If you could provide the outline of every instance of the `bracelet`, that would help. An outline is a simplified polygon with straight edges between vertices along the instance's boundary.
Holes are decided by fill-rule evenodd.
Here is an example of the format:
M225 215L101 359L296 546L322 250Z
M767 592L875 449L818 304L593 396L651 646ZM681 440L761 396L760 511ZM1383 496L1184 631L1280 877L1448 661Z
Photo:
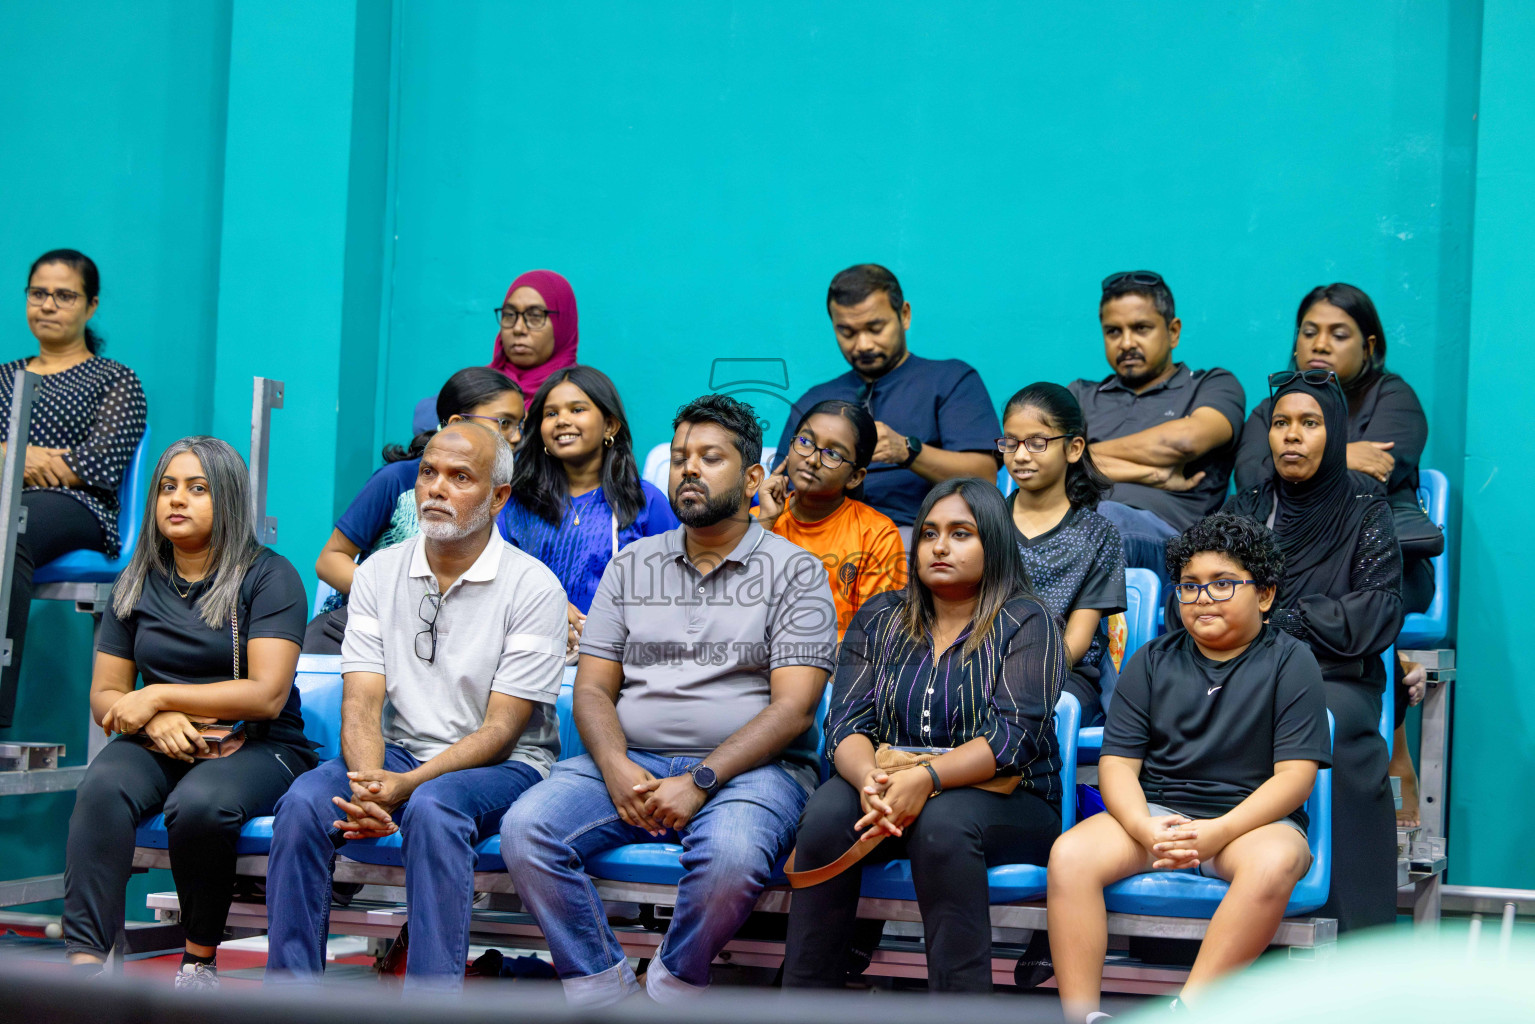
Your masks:
M920 763L921 767L925 768L932 780L933 788L930 798L941 794L943 790L941 782L937 772L928 760Z

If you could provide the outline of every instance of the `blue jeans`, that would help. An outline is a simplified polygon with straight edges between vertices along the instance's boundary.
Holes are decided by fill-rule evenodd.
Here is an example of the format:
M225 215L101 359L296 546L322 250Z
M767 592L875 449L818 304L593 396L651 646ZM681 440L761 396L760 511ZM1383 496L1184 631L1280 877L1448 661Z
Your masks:
M635 977L611 928L595 885L582 871L583 858L620 845L655 842L681 842L683 870L673 920L646 976L648 993L658 1001L674 1001L707 986L711 963L744 922L780 859L789 851L808 794L784 769L772 763L749 771L725 783L679 833L670 831L658 838L621 822L599 769L589 754L557 763L549 778L511 808L502 825L502 853L518 894L540 925L571 1003L603 1006L639 990ZM627 756L658 778L681 775L700 758L667 757L630 749Z
M1164 588L1169 584L1166 566L1166 543L1180 532L1152 512L1111 501L1101 501L1096 510L1114 525L1120 534L1125 552L1127 566L1149 569L1156 573Z
M494 833L508 806L541 779L538 771L525 763L508 761L501 764L446 773L421 785L393 815L400 828L410 930L405 988L456 990L462 985L468 950L476 844ZM324 969L334 860L347 841L331 823L342 816L331 797L350 795L346 763L337 757L300 776L277 803L268 868L269 945L267 979L273 982L318 982ZM389 744L385 749L384 770L401 773L413 770L422 762L402 748Z

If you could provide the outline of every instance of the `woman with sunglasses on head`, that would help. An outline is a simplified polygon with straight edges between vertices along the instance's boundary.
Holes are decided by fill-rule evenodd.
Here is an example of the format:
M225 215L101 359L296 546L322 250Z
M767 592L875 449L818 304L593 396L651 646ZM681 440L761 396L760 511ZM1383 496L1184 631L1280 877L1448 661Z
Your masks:
M69 962L97 973L123 924L137 825L163 809L186 946L176 988L218 988L214 959L223 935L236 875L236 842L244 822L269 813L297 775L315 766L317 759L303 732L299 694L293 683L304 625L306 599L302 583L289 561L255 541L246 464L235 450L217 438L193 435L168 447L155 469L141 533L131 559L113 587L112 601L101 622L89 701L94 719L107 732L120 734L93 759L77 792L66 848L64 934ZM243 724L216 750L197 724L217 721Z
M1297 311L1292 363L1296 369L1333 370L1348 400L1347 465L1358 489L1384 495L1392 510L1403 557L1402 599L1405 613L1427 611L1435 591L1431 558L1444 550L1443 534L1429 521L1418 502L1419 466L1428 434L1428 422L1414 389L1401 377L1386 370L1386 339L1378 312L1367 294L1350 284L1336 283L1314 288L1303 298ZM1395 739L1390 773L1403 779L1403 805L1397 816L1401 826L1416 826L1419 820L1417 782L1403 724L1408 706L1420 702L1425 694L1424 672L1416 663L1399 659L1394 674ZM1267 400L1254 409L1243 430L1234 471L1237 489L1255 487L1274 470L1267 439L1273 410Z
M826 566L838 614L839 639L862 604L877 593L903 588L906 580L905 551L898 528L890 518L862 501L862 484L879 436L873 416L861 405L841 400L828 400L815 404L798 423L785 459L763 485L756 513L762 526L820 557Z
M31 266L25 291L27 323L38 344L37 353L0 365L0 452L11 439L7 435L17 370L39 375L24 452L25 466L20 504L27 513L27 529L17 536L6 636L13 642L10 664L0 669L0 729L12 725L33 589L33 570L72 550L90 549L116 558L119 548L119 487L145 430L147 407L141 383L131 368L100 355L104 341L89 325L99 308L100 276L94 261L76 250L62 249L44 253Z
M1105 716L1100 679L1108 648L1107 617L1126 610L1125 557L1121 537L1114 525L1095 510L1113 486L1098 470L1085 441L1086 427L1079 403L1064 386L1039 381L1015 393L1003 410L1004 435L996 445L1017 488L1008 499L1019 548L1032 588L1041 601L1065 623L1064 633L1071 671L1064 687L1081 703L1083 727L1101 724Z
M1393 644L1402 623L1401 560L1389 504L1378 494L1362 494L1347 465L1348 401L1332 370L1318 368L1272 374L1268 440L1274 468L1265 480L1230 497L1224 509L1270 526L1284 560L1284 572L1267 621L1310 646L1322 671L1327 706L1335 718L1332 764L1332 878L1330 899L1317 915L1337 918L1341 932L1393 922L1396 914L1396 834L1386 746L1379 729L1386 676L1380 654Z
M568 600L568 654L573 654L603 571L621 548L636 539L676 528L680 524L665 493L640 478L627 418L617 389L604 373L590 366L577 365L557 370L545 380L529 404L527 435L518 449L510 497L497 522L501 533L508 541L542 561L560 580Z
M529 396L535 394L550 375L577 362L579 339L576 300L569 282L560 274L545 269L523 273L512 282L502 303L492 310L498 325L490 367L512 380ZM423 399L417 405L413 420L416 433L431 429L438 421L432 418L431 399Z
M308 626L303 651L313 654L339 654L347 620L346 601L358 563L376 551L415 536L419 531L414 490L423 450L438 428L459 420L475 421L499 433L514 447L521 438L525 409L525 397L516 382L488 367L468 367L450 377L437 396L435 426L417 434L407 447L387 445L381 454L387 464L374 473L337 522L314 566L318 577L337 592Z
M867 850L865 864L908 857L925 932L929 986L935 991L991 992L992 982L987 866L1014 863L1044 864L1060 829L1060 759L1052 719L1067 667L1064 644L1053 614L1028 591L1005 501L991 480L960 478L936 484L918 509L906 589L873 596L855 615L841 646L827 730L835 775L812 794L801 819L793 867L809 876L798 880L789 916L783 986L842 988L851 962L862 873L856 865L821 878L819 870L838 863L845 851ZM888 772L877 765L877 744L922 750L921 764Z

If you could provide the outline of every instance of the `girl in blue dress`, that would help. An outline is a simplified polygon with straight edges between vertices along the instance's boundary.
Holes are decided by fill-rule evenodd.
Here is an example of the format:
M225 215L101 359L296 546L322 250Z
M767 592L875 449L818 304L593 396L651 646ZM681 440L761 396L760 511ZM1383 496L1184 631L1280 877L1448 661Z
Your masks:
M679 524L665 493L641 479L633 451L632 437L618 391L607 376L595 368L578 364L555 372L540 387L529 405L526 434L517 449L512 494L498 521L501 534L510 542L540 559L560 580L569 600L569 653L574 655L585 618L606 565L623 546L638 538L676 528Z

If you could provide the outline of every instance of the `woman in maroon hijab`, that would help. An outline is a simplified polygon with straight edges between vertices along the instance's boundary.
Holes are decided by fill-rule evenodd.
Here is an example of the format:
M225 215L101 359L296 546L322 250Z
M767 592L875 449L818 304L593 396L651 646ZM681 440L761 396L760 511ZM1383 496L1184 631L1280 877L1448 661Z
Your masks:
M533 395L550 375L577 362L578 338L578 317L575 297L569 282L559 274L545 269L525 272L513 281L501 306L494 311L500 323L493 357L489 365L518 383L528 395Z
M546 379L557 371L576 364L578 351L578 317L575 295L569 283L561 274L547 270L533 270L522 274L513 281L502 304L492 309L500 325L490 366L521 386L525 395L532 396ZM438 428L434 394L418 402L413 415L413 428L416 433Z

